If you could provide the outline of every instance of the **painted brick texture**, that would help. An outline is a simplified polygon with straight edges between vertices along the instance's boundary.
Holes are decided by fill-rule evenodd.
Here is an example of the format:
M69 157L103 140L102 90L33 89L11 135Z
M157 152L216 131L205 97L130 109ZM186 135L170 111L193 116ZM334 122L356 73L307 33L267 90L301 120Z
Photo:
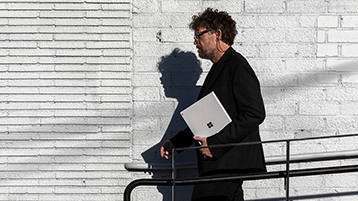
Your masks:
M132 97L131 80L131 1L81 0L44 0L6 1L0 0L0 142L0 200L120 200L124 188L130 179L130 175L124 169L123 163L130 161L130 143Z
M233 47L246 57L258 74L267 111L267 118L261 126L262 140L272 140L357 133L358 123L358 61L358 2L354 0L271 0L229 0L225 1L171 0L0 0L0 179L0 200L122 200L124 188L131 180L148 177L171 177L169 172L144 173L125 171L123 164L127 162L171 163L160 158L158 152L160 144L186 126L178 112L193 103L211 65L210 61L198 59L193 42L193 32L187 28L192 15L211 7L228 11L237 22L239 33ZM294 199L325 200L357 200L357 190L356 173L295 178L291 180L291 195ZM282 179L245 182L245 200L283 199L285 193ZM292 153L297 154L357 149L357 138L300 142L292 145ZM132 197L135 201L157 200L170 201L171 197L171 187L139 187L134 190ZM333 165L356 164L356 160L295 164L292 168L301 168ZM285 144L270 144L265 146L265 155L284 155ZM191 187L177 187L176 201L182 201L190 199ZM195 161L194 153L188 152L177 157L180 162ZM196 171L189 171L179 174L192 175ZM283 169L275 166L268 170Z
M267 111L267 118L261 126L262 140L294 139L308 137L357 133L357 113L358 87L357 82L358 60L357 56L358 38L358 2L351 0L275 0L203 1L195 0L187 1L171 0L165 1L133 0L133 100L132 161L137 162L166 162L159 157L159 147L164 140L168 139L186 125L177 113L195 100L198 89L202 84L212 63L198 58L193 43L193 32L187 28L192 15L202 11L209 6L228 11L236 21L239 33L233 47L244 55L255 70L261 83L263 95ZM356 190L355 172L350 174L326 175L291 179L291 196L295 199L324 200L357 200L357 193L346 193ZM246 200L284 199L285 193L283 180L251 181L244 184ZM292 145L292 153L299 154L356 149L357 138L306 142ZM154 200L171 200L170 188L141 188L133 192L133 200L147 200L147 194ZM321 167L329 165L354 164L356 160L299 164L292 165L292 168ZM265 145L265 154L268 156L285 154L285 144ZM177 200L189 200L190 189L178 189L176 196ZM155 177L164 177L160 174L132 173L132 178ZM178 161L194 161L196 159L185 153L179 157ZM281 169L284 167L270 167L269 170Z

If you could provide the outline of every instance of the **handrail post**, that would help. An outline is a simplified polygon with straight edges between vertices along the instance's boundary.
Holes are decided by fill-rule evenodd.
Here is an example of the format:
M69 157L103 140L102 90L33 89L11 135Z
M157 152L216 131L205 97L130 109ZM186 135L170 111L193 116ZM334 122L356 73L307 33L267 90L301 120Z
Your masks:
M176 175L175 160L175 149L173 149L172 152L172 183L173 181L172 186L172 201L175 201L175 183Z
M286 142L286 174L285 183L286 197L286 201L289 201L289 178L290 174L289 176L290 170L290 142L288 139Z

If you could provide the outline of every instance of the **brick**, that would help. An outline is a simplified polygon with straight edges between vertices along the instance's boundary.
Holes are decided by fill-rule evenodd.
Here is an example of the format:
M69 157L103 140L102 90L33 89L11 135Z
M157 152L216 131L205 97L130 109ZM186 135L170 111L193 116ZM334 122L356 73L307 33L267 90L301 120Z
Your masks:
M262 15L264 14L256 16L257 20L257 26L260 27L282 28L299 28L300 26L300 24L297 16L289 15L281 15L277 16L271 15ZM252 16L245 16L250 22L255 21L255 18ZM238 26L241 26L241 22L240 25Z
M302 16L298 16L298 21L300 25L300 27L307 28L316 28L317 24L316 26L317 16L315 15L300 15Z
M335 59L331 58L333 59L327 59L327 69L333 70L336 71L352 71L354 72L358 70L357 64L357 60L355 59Z
M42 18L84 18L86 16L86 12L80 11L40 11L39 13L39 17Z
M151 146L156 144L156 143L160 142L160 141L162 137L157 135L155 132L141 131L136 131L136 134L133 140L133 143L136 145L147 145ZM153 129L152 127L151 131ZM158 149L157 151L159 151Z
M22 18L12 18L8 19L8 25L24 26L24 27L33 25L42 26L46 26L46 25L50 26L54 24L54 23L53 19L36 19L28 18L30 19Z
M160 33L161 42L189 42L189 43L193 41L193 32L191 31L192 30L179 28L180 29L161 29L161 35ZM178 33L180 32L182 34L172 34L174 33Z
M250 59L249 63L258 75L258 73L275 72L282 72L286 70L284 61L283 61L280 59L274 59L276 58L270 59Z
M25 48L29 49L33 49L37 48L37 44L36 44L37 42L36 41L32 41L28 42L29 41L20 41L4 42L0 41L0 47L4 48L13 49L25 49Z
M302 29L290 29L286 31L285 36L285 40L286 42L295 43L312 43L315 41L315 37L316 33L314 30L310 29L304 29L300 28Z
M350 115L357 115L358 113L358 105L356 101L346 101L342 104L340 104L340 110L341 114Z
M101 25L106 26L116 26L131 25L133 20L129 18L119 18L115 19L108 18L104 19L99 20L101 21Z
M348 116L342 117L342 116L340 117L331 117L327 118L327 129L332 130L337 132L346 133L353 133L357 125L357 118L353 116Z
M136 101L159 101L160 97L159 95L159 91L157 87L138 87L133 89L133 100Z
M34 11L41 10L52 10L54 7L54 5L49 3L25 3L17 2L19 3L14 3L8 4L8 5L7 9L12 10L24 10L25 7L26 9L27 10L36 10Z
M262 86L261 88L261 92L264 99L264 101L271 100L278 100L283 99L285 98L285 94L282 92L285 92L285 90L282 86L282 88L276 87L266 87Z
M298 101L306 101L310 100L320 101L324 100L326 91L325 92L324 88L316 87L308 87L306 88L302 87L299 87L295 88L288 88L274 91L276 93L280 92L285 97L287 101L293 100ZM281 96L278 97L281 98Z
M258 46L250 43L248 44L238 44L236 41L233 46L235 50L237 50L241 54L251 58L258 54L259 50Z
M137 42L154 42L158 41L157 35L161 32L161 31L156 28L135 28L137 29L133 29L133 40Z
M135 133L141 133L138 131L145 131L146 133L152 130L159 130L160 126L159 125L159 119L156 117L145 116L143 117L137 117L133 118L133 122L132 124L133 128L135 131ZM133 135L134 140L135 139L137 138L138 137L136 136L141 134L137 134ZM142 140L142 138L138 138L138 140Z
M328 115L332 116L340 114L339 113L339 103L337 102L300 102L299 105L299 114L302 115Z
M145 0L141 1L133 1L133 12L138 13L158 13L160 10L160 6L159 2L158 2L154 0Z
M358 74L356 73L352 73L350 74L346 74L342 75L342 83L357 83L358 81Z
M265 130L271 130L269 131L277 130L281 130L283 129L285 124L284 123L284 118L281 116L276 116L278 117L272 116L270 116L266 118L264 122L260 125L260 129Z
M261 86L297 86L297 77L295 74L277 73L274 73L270 74L258 75L258 76L260 79Z
M287 119L285 120L286 124L286 129L297 130L312 130L310 131L317 130L323 130L325 127L325 120L323 117L311 116L290 116L285 118Z
M23 41L25 39L27 41L44 41L53 40L53 39L52 35L46 34L13 34L9 35L8 39L12 41Z
M131 32L130 25L123 25L121 26L89 26L85 28L85 32L91 34L115 34L120 35L124 34L128 36ZM128 38L120 40L121 37L120 36L116 39L120 39L117 41L124 41L128 40Z
M344 44L340 47L342 48L341 52L342 50L342 57L358 57L358 52L356 51L358 47L358 44Z
M55 56L53 55L64 57L78 56L78 57L82 56L83 57L97 57L102 55L102 51L97 49L98 50L94 49L90 50L89 49L79 50L69 50L59 49L61 50L56 50L54 54L51 55Z
M171 49L170 44L165 44L149 43L145 42L147 43L135 43L134 46L134 52L133 52L135 56L142 56L159 57L165 55L166 55L171 52Z
M38 62L38 58L34 57L16 56L12 57L3 57L0 62L0 64L36 64Z
M321 28L338 28L339 17L337 16L319 16L318 19L318 27Z
M357 10L358 6L356 1L354 0L346 0L342 1L338 0L333 0L328 2L328 12L331 13L355 13Z
M101 49L103 56L119 56L117 55L125 56L129 56L127 57L131 56L132 53L130 49L103 49L102 51ZM115 65L115 69L120 69L120 68L124 69L128 69L127 72L128 70L129 72L129 68L124 68L126 67L122 66L117 65L116 67ZM102 68L104 71L107 67L107 69L110 69L110 66L104 66L103 64Z
M107 4L107 3L109 4L114 3L113 0L89 0L86 2L91 3L98 3ZM131 0L121 0L121 3L124 4L128 4L132 2ZM79 1L79 2L83 3L83 1L79 0ZM74 2L78 1L78 0L77 0Z
M44 41L46 42L39 42L38 45L39 48L59 49L68 48L70 49L71 47L74 48L85 48L85 45L87 45L83 42L72 41L70 45L68 42L48 42Z
M295 58L298 53L298 46L294 44L284 44L278 45L281 47L277 47L277 44L270 44L268 45L260 45L259 48L259 56L265 58L273 58L277 57L290 58Z
M256 0L252 1L245 1L244 4L245 8L245 12L252 13L283 13L285 10L285 5L284 1L280 0L274 0L269 3L271 4L267 4L264 0Z
M9 50L9 55L14 57L19 56L24 56L22 57L31 56L53 56L55 55L55 51L54 50L34 49L11 49L13 50Z
M130 17L130 13L129 10L125 10L121 11L120 12L115 10L114 11L108 10L104 10L106 11L88 11L85 13L85 17L90 18L126 18Z
M317 44L317 56L320 57L328 57L326 56L337 57L338 55L338 45L336 44L324 43L326 44Z
M285 38L285 32L281 30L271 29L273 28L265 29L259 29L255 28L257 29L247 30L243 31L242 34L242 40L246 42L265 42L269 41L274 42L282 41L283 38Z
M326 83L329 84L337 84L339 83L339 79L340 79L339 75L335 73L321 73L317 75L317 80L319 83L326 84Z
M119 41L115 42L111 41L112 42L99 42L93 41L95 42L87 42L86 45L87 48L91 49L96 48L94 49L102 48L100 49L105 49L110 48L108 49L118 48L122 48L129 47L130 44L129 41Z
M169 0L167 1L163 1L161 7L161 11L163 12L167 12L171 13L176 12L191 12L189 13L197 12L197 13L202 11L199 8L200 2L196 1L183 1L173 0Z
M81 26L47 26L40 26L37 30L36 32L41 33L84 33L86 32L86 28Z
M356 87L341 88L339 87L331 87L326 90L326 99L329 100L348 101L352 101L357 100L358 96L358 88Z
M101 37L99 34L56 34L53 36L53 40L62 41L60 40L69 41L83 41L81 40L90 41L98 41L102 38Z
M214 1L204 1L203 4L203 8L205 8L209 7L214 8L220 10L224 10L230 14L231 15L237 13L242 13L243 11L243 7L244 1L242 0L226 0L224 4L218 3Z
M326 10L326 4L324 0L315 1L315 0L306 1L302 0L295 0L287 2L287 8L288 12L297 13L324 13Z
M133 75L133 84L135 84L135 86L161 86L160 75L159 73L147 73L145 74L137 74Z
M38 16L38 12L36 11L9 11L3 10L1 11L0 12L0 17L3 18L37 18Z
M342 16L341 19L341 26L344 28L353 28L351 27L355 28L358 27L358 17L356 16Z
M286 66L285 70L290 71L297 71L312 72L321 71L325 70L325 61L317 59L287 59L283 62L285 62Z
M114 33L113 34L109 33L111 34L101 34L100 37L101 35L101 40L104 41L122 41L129 40L127 39L131 36L130 35L129 33L123 33L119 35Z
M329 30L331 31L327 31L328 41L329 42L358 42L358 31L356 30Z
M160 14L156 14L158 13L154 14L150 14L134 15L132 19L133 21L133 26L137 28L152 28L167 27L168 24L168 27L171 23L171 19Z
M316 46L314 44L310 43L299 43L298 48L298 52L297 57L300 58L315 58L316 48Z
M107 11L107 10L114 11L118 11L131 10L131 8L132 8L130 3L131 3L133 2L128 3L128 2L126 3L122 1L117 3L103 4L101 6L102 10Z
M62 10L66 11L71 10L86 10L84 11L91 10L100 10L101 8L101 4L93 4L75 3L70 2L66 4L54 4L53 7L54 10Z
M171 116L174 110L174 104L169 102L152 102L148 103L142 102L136 102L132 105L134 105L134 110L138 116L157 116L159 117L164 116Z

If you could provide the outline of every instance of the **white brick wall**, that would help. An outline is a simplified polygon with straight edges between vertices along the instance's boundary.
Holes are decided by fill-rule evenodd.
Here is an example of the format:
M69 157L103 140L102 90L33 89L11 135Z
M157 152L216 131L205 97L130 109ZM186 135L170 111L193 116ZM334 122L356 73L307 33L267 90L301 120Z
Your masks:
M133 179L147 177L165 177L167 173L146 174L139 172L130 173L124 170L123 164L127 162L164 162L158 156L158 148L160 144L186 125L177 113L196 99L196 94L206 75L212 63L197 58L192 38L193 34L188 28L192 15L202 11L209 6L228 11L238 23L239 33L233 47L246 56L259 77L267 110L267 118L261 127L263 140L270 140L352 133L357 133L358 77L358 2L354 0L274 0L269 2L264 0L191 1L171 0L0 0L0 179L0 200L121 200L125 186ZM356 191L356 173L329 175L292 179L291 195L298 199L323 200L357 200L357 195L345 196L350 191ZM255 200L284 197L283 180L246 181L244 188L246 200ZM343 140L326 140L294 144L292 153L356 149L357 139ZM133 192L134 200L170 200L170 187L140 187ZM284 145L265 145L265 155L284 154ZM177 200L187 200L190 194L191 187L178 189ZM355 160L318 164L327 165L353 164ZM195 160L190 153L183 153L179 160ZM292 167L313 167L317 164L299 164ZM165 67L163 74L158 71L158 66ZM201 68L204 72L198 77Z
M192 39L193 34L188 28L192 15L202 11L209 6L228 11L237 22L239 33L233 47L246 56L259 77L267 110L267 117L261 128L263 140L268 140L357 133L358 77L358 55L356 50L358 46L358 2L354 0L289 0L276 0L190 1L169 0L164 1L140 0L133 0L133 134L132 160L136 162L163 162L158 155L158 148L161 142L167 139L183 126L177 112L192 100L195 88L188 89L184 81L175 82L175 78L187 73L184 77L196 75L187 72L187 67L196 65L186 63L192 53L197 54ZM346 196L345 192L356 191L355 173L336 175L329 175L292 179L291 194L295 199L324 200L357 200L357 195ZM248 181L244 186L247 200L255 200L284 197L283 180ZM357 148L357 139L345 140L323 140L293 145L293 153L321 152ZM133 193L134 200L147 200L147 190L152 200L170 201L170 189L142 187ZM176 70L168 72L172 77L161 80L162 75L156 67L161 64L163 57L170 61L167 66L178 66ZM285 147L281 145L265 145L266 155L284 154ZM296 168L330 165L351 164L357 161L348 160L330 163L308 164L293 165ZM201 85L211 64L209 61L199 59L203 71L196 85ZM179 48L182 53L186 53L187 59L175 61L173 53L174 48ZM164 175L133 173L132 178L161 177ZM172 84L170 89L178 94L168 95L161 82ZM188 192L179 190L177 194L178 200L186 200ZM181 94L184 100L178 99ZM185 96L185 89L189 95Z
M131 160L130 140L132 104L131 87L131 1L85 0L40 0L11 1L0 0L0 158L0 200L121 200L124 188L130 179L130 175L124 169L123 164Z

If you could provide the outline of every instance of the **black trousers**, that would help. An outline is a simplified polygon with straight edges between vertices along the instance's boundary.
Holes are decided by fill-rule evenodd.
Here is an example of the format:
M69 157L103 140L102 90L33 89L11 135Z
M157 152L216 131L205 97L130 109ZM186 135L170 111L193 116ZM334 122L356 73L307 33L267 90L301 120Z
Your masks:
M242 186L243 181L239 180L241 181L227 182L218 182L210 183L198 184L194 186L194 189L192 197L192 201L244 201L244 196Z

